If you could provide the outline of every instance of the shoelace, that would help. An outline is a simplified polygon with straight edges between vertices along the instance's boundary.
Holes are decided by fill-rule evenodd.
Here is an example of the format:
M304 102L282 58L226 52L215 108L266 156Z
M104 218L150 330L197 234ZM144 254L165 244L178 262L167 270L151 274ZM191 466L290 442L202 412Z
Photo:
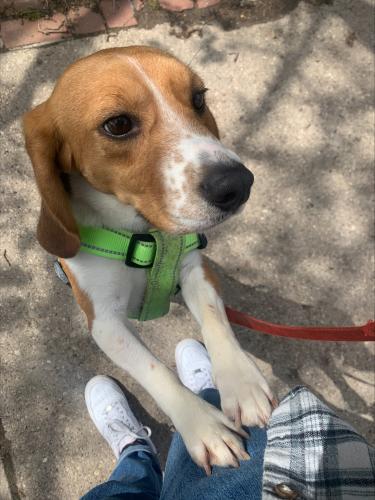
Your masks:
M150 427L141 425L138 429L134 427L133 423L128 417L127 413L119 402L116 401L113 405L108 405L104 411L104 415L107 425L107 430L112 440L119 442L126 435L135 440L140 439L145 440L156 454L156 450L150 438L152 433ZM120 417L118 418L111 416L114 412Z
M113 420L109 425L108 423L108 428L114 437L122 437L125 432L130 437L134 438L134 440L139 439L149 439L151 436L151 429L147 426L142 426L136 431L133 430L122 421L118 420ZM121 436L117 435L121 434Z

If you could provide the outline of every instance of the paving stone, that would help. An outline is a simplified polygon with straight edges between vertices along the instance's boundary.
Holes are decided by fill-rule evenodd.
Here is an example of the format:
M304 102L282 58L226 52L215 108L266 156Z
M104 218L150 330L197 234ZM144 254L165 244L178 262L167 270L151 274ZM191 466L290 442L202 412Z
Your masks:
M220 3L220 0L197 0L196 3L196 7L199 8L204 8L214 6Z
M5 47L9 49L26 45L35 44L39 43L44 44L52 43L66 38L70 36L70 33L68 32L66 20L64 14L56 14L50 19L43 19L36 21L21 20L20 19L1 22L1 34Z
M133 6L129 0L118 0L114 2L111 0L102 0L100 3L100 9L105 19L106 23L109 28L118 28L137 25L137 21L134 16Z
M74 33L80 35L96 33L105 31L105 27L103 18L99 13L95 12L90 9L86 7L82 7L70 10L67 16L69 20L72 24L72 29Z
M194 4L192 0L160 0L159 2L161 7L167 10L176 11L181 11L194 8Z

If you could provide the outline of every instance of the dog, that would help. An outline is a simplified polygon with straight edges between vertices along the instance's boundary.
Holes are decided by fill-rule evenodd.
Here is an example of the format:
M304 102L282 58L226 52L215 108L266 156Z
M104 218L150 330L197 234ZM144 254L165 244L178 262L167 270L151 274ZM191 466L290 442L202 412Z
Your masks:
M142 302L147 284L147 270L83 251L79 225L130 231L136 234L148 233L152 228L172 237L202 231L215 226L240 211L249 197L254 178L236 154L221 144L216 123L205 101L206 88L200 77L175 57L157 49L142 46L102 50L77 61L67 68L58 81L49 99L25 114L23 120L26 149L31 159L41 199L41 207L36 237L45 250L59 258L77 301L86 315L89 328L97 344L112 361L131 375L149 392L180 433L193 460L209 473L212 465L238 466L239 460L248 458L241 437L247 435L241 426L264 426L271 414L274 398L269 386L250 355L242 350L231 329L215 277L203 260L199 249L186 253L181 260L178 279L184 301L198 323L213 365L213 376L221 397L221 412L182 386L174 372L160 362L139 339L126 311Z

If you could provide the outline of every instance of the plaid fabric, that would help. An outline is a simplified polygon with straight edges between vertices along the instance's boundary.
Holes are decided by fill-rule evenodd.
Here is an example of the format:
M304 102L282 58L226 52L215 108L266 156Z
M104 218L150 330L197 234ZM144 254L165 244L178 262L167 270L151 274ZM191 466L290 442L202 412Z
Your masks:
M304 499L330 499L375 498L375 450L348 424L341 419L305 387L297 387L288 394L273 413L267 432L268 441L264 459L263 492L263 499L285 498Z

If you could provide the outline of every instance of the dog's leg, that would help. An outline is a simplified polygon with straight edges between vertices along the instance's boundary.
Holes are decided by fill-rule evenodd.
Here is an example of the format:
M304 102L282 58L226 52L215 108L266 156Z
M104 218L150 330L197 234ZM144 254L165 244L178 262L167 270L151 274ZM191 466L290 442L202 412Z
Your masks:
M230 430L238 432L234 424L221 412L195 395L181 384L174 373L159 361L131 332L131 325L126 323L123 318L113 316L105 318L99 316L93 321L92 332L95 340L100 348L106 353L109 358L133 377L148 391L165 413L170 417L176 428L181 434L188 450L194 461L209 473L211 465L232 466L238 466L238 459L245 459L249 457L244 450L241 438Z
M203 338L212 362L214 381L221 395L222 409L227 416L235 421L236 425L257 425L262 426L267 422L271 412L271 406L276 403L268 385L251 356L243 351L233 333L227 318L223 302L219 295L213 276L207 267L203 264L200 252L191 252L185 259L182 266L180 283L184 300L201 327Z
M78 302L87 314L94 339L98 345L111 360L137 380L151 395L162 409L172 420L176 428L181 434L188 450L195 462L209 472L211 465L236 465L238 459L247 457L241 438L236 434L237 430L234 424L222 412L198 397L182 385L175 374L158 360L139 339L136 331L126 317L126 313L135 275L120 262L112 261L104 261L99 257L80 254L62 264L67 274Z

